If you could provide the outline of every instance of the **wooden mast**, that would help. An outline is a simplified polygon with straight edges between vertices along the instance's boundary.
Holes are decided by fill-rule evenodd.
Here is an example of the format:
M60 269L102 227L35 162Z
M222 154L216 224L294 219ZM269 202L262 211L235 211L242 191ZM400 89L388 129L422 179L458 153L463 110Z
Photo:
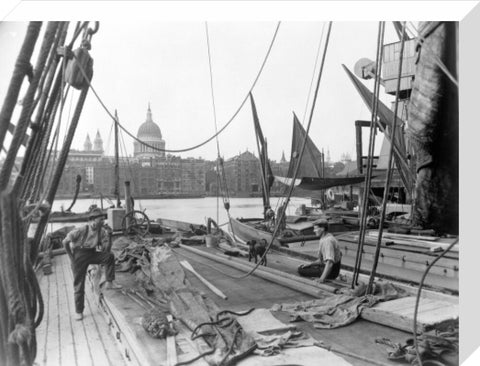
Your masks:
M116 207L119 208L121 207L120 199L119 184L119 158L118 137L118 117L117 110L115 110L114 132L115 140L115 189L114 193L116 198Z

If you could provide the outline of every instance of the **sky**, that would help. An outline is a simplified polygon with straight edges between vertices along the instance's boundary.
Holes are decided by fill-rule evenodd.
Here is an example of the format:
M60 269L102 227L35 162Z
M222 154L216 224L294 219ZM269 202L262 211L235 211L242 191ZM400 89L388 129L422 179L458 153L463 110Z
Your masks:
M217 131L229 121L248 93L260 69L277 26L277 22L217 21L144 21L118 22L108 19L100 22L100 30L93 36L91 55L94 60L94 73L92 84L102 100L111 112L118 111L120 123L134 135L145 120L147 108L150 103L154 121L159 125L168 149L178 150L196 146L211 137L216 132L210 78L212 77ZM283 152L289 160L292 130L293 112L307 124L326 37L327 23L318 21L282 21L269 56L253 92L260 121L268 146L270 159L279 161ZM340 65L344 64L351 70L360 58L375 59L378 28L378 22L333 22L315 109L309 135L319 148L329 153L332 160L337 162L345 152L355 159L355 136L354 121L360 119L370 120L370 113ZM250 103L247 102L227 129L218 136L219 154L227 159L247 150L257 154ZM90 92L86 102L72 147L81 149L88 133L92 141L98 129L104 141L104 147L108 154L113 154L112 120L101 106L94 94ZM0 24L0 39L5 56L0 59L0 99L4 95L18 50L22 42L26 26L25 22L5 22ZM184 157L201 157L213 161L218 153L216 141L212 141L200 148L183 153L172 153ZM398 38L391 22L387 22L384 43L398 42ZM127 154L133 154L133 140L123 133ZM210 76L206 29L208 25L212 72ZM67 100L63 116L65 125L71 103ZM373 90L373 80L366 80L364 84ZM393 100L382 93L385 102ZM320 57L314 70L320 45Z

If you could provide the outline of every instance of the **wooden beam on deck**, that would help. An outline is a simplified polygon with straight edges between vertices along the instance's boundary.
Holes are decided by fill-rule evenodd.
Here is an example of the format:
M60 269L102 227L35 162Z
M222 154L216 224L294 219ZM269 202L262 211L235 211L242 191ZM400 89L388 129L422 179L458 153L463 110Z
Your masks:
M295 290L313 296L317 298L322 297L327 293L335 292L335 289L325 285L320 288L320 284L315 284L312 280L312 284L306 284L294 279L285 276L286 274L280 271L275 271L278 273L273 273L270 268L265 269L259 267L253 274L259 277ZM248 272L253 268L248 265L232 258L227 259L211 253L184 245L180 244L180 247L191 252L205 257L234 268L247 272Z

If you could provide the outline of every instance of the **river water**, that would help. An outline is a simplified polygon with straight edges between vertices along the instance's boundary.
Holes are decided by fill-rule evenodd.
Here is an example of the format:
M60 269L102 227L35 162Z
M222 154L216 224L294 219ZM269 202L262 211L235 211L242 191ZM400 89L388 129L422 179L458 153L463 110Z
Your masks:
M214 197L207 197L203 198L183 199L135 199L135 210L145 210L145 213L151 221L160 218L176 220L198 224L206 224L206 220L211 217L220 225L228 221L227 213L223 206L223 201ZM263 217L263 207L261 198L230 198L230 215L235 218L242 217ZM71 210L74 212L86 212L92 203L100 206L100 201L97 199L79 199ZM310 206L310 199L292 197L289 205L287 209L287 215L293 215L297 207L303 204ZM62 207L67 208L71 203L71 199L67 200L56 200L53 204L53 211L58 211ZM273 197L271 200L271 207L276 211L278 203L281 198ZM50 229L55 229L66 224L50 225ZM111 205L104 201L105 208Z

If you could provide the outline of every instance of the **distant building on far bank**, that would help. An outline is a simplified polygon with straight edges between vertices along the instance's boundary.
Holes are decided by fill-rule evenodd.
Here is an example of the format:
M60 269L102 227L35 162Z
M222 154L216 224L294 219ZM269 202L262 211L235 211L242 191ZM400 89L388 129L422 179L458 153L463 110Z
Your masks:
M260 197L262 194L262 179L260 173L260 163L258 157L248 150L224 161L224 168L228 191L229 196L234 197ZM207 162L207 171L206 175L207 189L207 195L216 195L221 193L218 187L218 180L216 170L216 162ZM272 170L273 175L281 176L285 176L288 170L289 162L285 160L284 154L282 154L281 162L270 161L270 165ZM271 195L279 195L283 193L285 186L275 181L271 188Z
M184 159L177 156L165 154L165 143L159 126L153 121L151 109L149 104L146 119L139 127L137 134L138 139L146 144L134 140L134 157L119 157L120 193L123 197L123 183L130 180L132 193L136 197L199 197L205 195L205 182L206 164L204 160L191 158ZM104 155L103 141L98 129L93 144L88 133L82 150L71 149L68 158L57 192L58 197L70 197L74 195L77 174L82 177L80 192L82 196L96 195L113 196L115 184L114 169L115 161L114 157Z

